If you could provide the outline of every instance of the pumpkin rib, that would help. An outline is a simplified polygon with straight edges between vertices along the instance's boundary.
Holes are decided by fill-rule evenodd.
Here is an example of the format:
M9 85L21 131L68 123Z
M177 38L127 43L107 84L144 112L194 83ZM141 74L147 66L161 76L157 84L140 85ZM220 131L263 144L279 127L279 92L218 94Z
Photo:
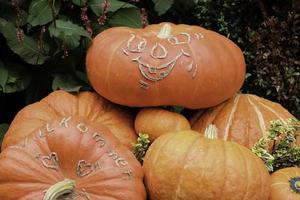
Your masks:
M223 140L227 140L228 139L230 127L232 123L232 121L234 117L234 115L238 106L239 101L240 97L241 96L235 96L235 98L233 102L233 106L231 111L230 112L226 126L224 129L224 133Z
M283 121L285 121L275 110L265 104L260 101L258 101L256 97L253 96L253 97L256 101L257 103L262 105L264 107L270 111L275 115L276 115L277 118Z
M251 99L250 100L250 96L247 96L247 99L250 104L254 110L256 114L259 124L260 130L261 128L261 133L263 134L265 132L266 128L266 126L264 122L264 118L261 112L257 106L255 106L255 105Z
M180 188L180 185L182 181L183 171L185 170L185 166L189 163L187 162L186 162L190 152L191 152L191 151L193 147L194 144L198 142L199 138L197 137L195 137L194 141L190 142L192 143L190 144L188 149L185 153L182 159L181 160L181 170L180 168L181 173L180 173L178 178L177 179L177 183L174 189L176 195L175 196L175 200L177 200L178 196L177 192Z

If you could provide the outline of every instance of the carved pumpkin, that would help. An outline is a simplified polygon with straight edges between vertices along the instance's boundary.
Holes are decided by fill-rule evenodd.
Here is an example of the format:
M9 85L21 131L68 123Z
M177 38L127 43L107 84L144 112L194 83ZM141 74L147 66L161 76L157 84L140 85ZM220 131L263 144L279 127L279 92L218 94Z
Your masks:
M237 94L236 96L225 102L215 107L210 108L205 111L200 110L200 115L196 114L191 118L190 122L193 130L203 133L209 124L214 124L218 129L218 138L236 142L250 148L259 140L270 126L270 121L279 119L284 120L293 117L290 113L279 104L251 94Z
M288 168L284 168L279 170L275 172L271 175L271 189L270 200L300 200L300 168L294 167L290 167Z
M60 120L54 121L35 131L29 136L15 146L11 146L5 149L0 155L0 199L5 200L43 200L69 199L92 200L146 200L145 189L143 183L143 172L141 166L130 151L115 138L106 127L80 118L66 116Z
M54 119L63 117L64 116L77 116L84 117L91 121L103 124L109 128L110 130L122 143L131 148L133 143L135 143L137 137L134 130L134 118L129 113L101 97L95 93L87 92L83 92L73 95L62 90L60 91L55 91L43 99L39 102L29 105L21 110L16 116L4 138L2 145L2 150L8 146L16 144L19 140L24 138L33 131L38 128L43 126L48 122Z
M242 52L234 43L224 36L197 26L181 25L176 25L169 23L162 23L148 26L144 29L136 29L121 27L110 28L102 32L94 38L93 42L87 53L86 64L88 77L95 90L102 96L116 103L131 106L146 107L144 106L176 105L191 108L202 108L216 105L231 97L239 90L243 83L245 75L245 64Z
M191 129L189 122L183 115L173 112L159 108L143 108L137 115L135 121L135 129L137 133L145 133L149 135L150 142L151 141L153 141L158 137L163 134L170 132L176 132L180 131L189 130Z
M145 174L145 182L147 190L151 200L217 200L221 199L240 200L244 199L249 200L268 200L269 195L270 177L268 171L263 162L248 149L236 143L215 139L208 139L203 137L198 133L194 131L182 131L184 132L166 134L161 136L154 141L148 150L145 157L143 166Z

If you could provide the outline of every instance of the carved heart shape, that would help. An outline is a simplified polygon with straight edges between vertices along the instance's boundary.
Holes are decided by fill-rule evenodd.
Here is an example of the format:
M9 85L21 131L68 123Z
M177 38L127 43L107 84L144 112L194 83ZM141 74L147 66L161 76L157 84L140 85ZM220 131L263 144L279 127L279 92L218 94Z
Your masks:
M84 160L80 160L77 165L76 172L78 176L83 177L88 175L93 172L93 165Z
M58 170L59 168L59 162L57 154L54 152L53 152L48 156L43 156L41 157L41 161L44 167L45 166L47 168L53 169L54 170Z

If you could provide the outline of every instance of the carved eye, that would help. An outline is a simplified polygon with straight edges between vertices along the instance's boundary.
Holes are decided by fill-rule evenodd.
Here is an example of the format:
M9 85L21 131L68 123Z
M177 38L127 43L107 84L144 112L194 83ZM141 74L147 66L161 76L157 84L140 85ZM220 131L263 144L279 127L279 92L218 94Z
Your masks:
M168 37L168 40L171 44L176 45L182 44L186 44L190 43L191 39L191 37L189 33L179 33L178 35L170 37L169 39Z
M153 58L157 59L161 59L166 58L168 53L166 48L161 44L160 43L156 43L151 50L150 54Z
M136 37L134 34L131 34L131 36L127 42L127 50L132 53L140 53L145 49L147 42L148 41L144 38L140 38L142 39ZM133 45L133 43L136 43L136 45Z

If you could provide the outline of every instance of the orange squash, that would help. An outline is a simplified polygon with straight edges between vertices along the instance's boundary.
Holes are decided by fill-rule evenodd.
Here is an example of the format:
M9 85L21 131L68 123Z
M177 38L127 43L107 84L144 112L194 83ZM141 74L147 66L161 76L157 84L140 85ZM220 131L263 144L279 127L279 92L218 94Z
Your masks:
M283 120L294 117L288 111L279 104L251 94L239 94L225 102L204 111L200 109L200 116L196 112L190 120L191 125L193 130L203 133L209 124L214 124L218 130L218 138L236 142L250 148L257 142L270 127L270 121L279 119Z
M300 168L294 167L290 167L288 168L284 168L279 170L275 172L271 175L271 190L270 199L268 200L300 200Z
M231 97L239 90L243 83L245 76L245 63L243 54L239 47L227 38L215 32L200 27L181 24L177 25L170 23L162 23L158 24L150 25L143 29L137 29L122 27L116 27L108 29L102 32L94 38L92 44L87 53L86 60L87 74L91 84L96 91L102 96L113 102L124 105L141 107L167 105L173 105L196 109L210 107L218 104Z
M137 137L134 130L134 120L133 116L123 109L116 105L115 105L101 97L95 93L89 92L81 92L74 95L61 90L53 92L39 102L27 106L20 111L15 117L10 126L8 131L5 135L2 145L2 149L17 143L22 139L23 139L33 131L38 128L43 126L54 119L70 116L76 116L83 117L91 121L103 124L108 127L113 134L124 144L130 148L132 148L132 144L136 142Z
M137 133L145 133L149 135L150 142L151 141L153 141L158 137L163 134L165 134L169 132L176 132L180 131L189 130L191 129L189 122L183 115L160 108L143 108L137 115L135 119L135 129Z
M48 123L33 132L27 137L16 145L6 148L0 155L0 200L53 200L60 199L101 200L146 200L146 194L143 182L143 172L141 166L130 151L116 139L106 127L82 118L71 116L67 116L67 120L63 118Z
M181 131L183 132L165 134L156 139L152 144L148 150L145 157L143 166L145 174L145 182L148 193L151 200L209 200L230 199L243 200L241 199L254 200L268 200L269 196L270 178L268 171L263 162L248 149L236 143L215 139L208 139L203 137L198 133L194 131Z

